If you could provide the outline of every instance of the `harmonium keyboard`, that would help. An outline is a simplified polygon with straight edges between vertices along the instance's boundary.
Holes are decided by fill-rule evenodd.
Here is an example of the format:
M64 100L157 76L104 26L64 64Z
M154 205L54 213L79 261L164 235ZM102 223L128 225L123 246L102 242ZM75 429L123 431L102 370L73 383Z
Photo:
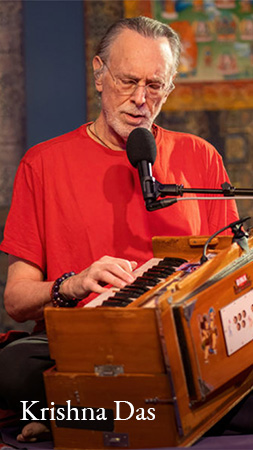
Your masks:
M113 290L96 298L84 308L49 308L44 310L51 357L55 360L56 366L43 374L49 407L55 407L55 415L51 423L55 449L148 448L190 446L217 422L244 397L251 391L253 382L252 356L253 352L253 292L252 288L253 268L253 236L248 239L248 249L244 250L228 236L215 237L208 246L207 261L201 265L200 260L207 237L192 236L182 237L153 238L154 258L137 270L135 283L117 291ZM58 415L57 408L63 408Z

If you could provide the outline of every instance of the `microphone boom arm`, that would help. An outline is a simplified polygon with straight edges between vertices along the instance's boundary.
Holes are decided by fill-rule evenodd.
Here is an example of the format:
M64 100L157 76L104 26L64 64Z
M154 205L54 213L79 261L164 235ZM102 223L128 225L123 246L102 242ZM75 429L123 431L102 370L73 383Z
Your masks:
M237 188L233 186L227 182L225 182L221 185L221 189L207 188L209 189L201 188L184 188L184 185L170 184L162 184L155 179L155 188L156 198L160 197L173 196L183 196L184 193L209 194L220 194L227 197L227 196L232 197L236 195L238 196L243 195L253 195L253 189L241 188Z
M151 190L149 190L149 195L146 194L146 200L145 198L146 208L149 211L153 211L167 207L177 202L176 196L183 197L183 193L207 194L205 195L211 194L220 195L224 197L228 197L232 198L235 197L244 196L248 197L253 196L253 189L243 188L237 188L226 182L221 185L221 189L199 188L184 188L184 185L170 184L162 184L152 177ZM159 196L163 199L157 200ZM173 198L163 198L168 196ZM151 182L150 177L149 180L144 180ZM194 197L191 199L194 200Z

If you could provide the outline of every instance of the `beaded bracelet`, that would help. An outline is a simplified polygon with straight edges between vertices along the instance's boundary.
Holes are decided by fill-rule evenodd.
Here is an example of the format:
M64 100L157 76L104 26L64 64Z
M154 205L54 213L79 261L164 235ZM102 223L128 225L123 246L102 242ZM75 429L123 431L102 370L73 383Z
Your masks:
M71 272L65 273L59 278L54 281L51 291L51 300L53 304L54 307L75 307L79 301L79 299L73 298L67 298L62 294L59 292L61 284L68 278L75 275L75 272Z

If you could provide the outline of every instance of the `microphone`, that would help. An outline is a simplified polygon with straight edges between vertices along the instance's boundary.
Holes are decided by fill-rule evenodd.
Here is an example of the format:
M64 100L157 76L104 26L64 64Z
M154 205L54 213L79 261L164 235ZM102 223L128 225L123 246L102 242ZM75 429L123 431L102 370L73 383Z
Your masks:
M201 188L186 188L182 185L172 184L162 184L152 176L152 167L156 158L156 143L152 133L145 128L140 127L133 130L129 135L126 145L126 150L128 158L133 167L138 169L141 186L147 211L153 211L170 206L180 200L184 201L187 200L221 200L244 199L253 198L253 189L235 188L226 182L221 185L221 189L213 188L209 189ZM183 193L208 194L224 195L222 197L204 197L206 196L183 197ZM180 196L179 200L174 196ZM163 199L157 200L159 196ZM173 198L163 198L168 196Z
M132 166L138 169L139 176L144 199L146 204L146 206L154 201L157 197L155 187L155 179L152 175L152 165L154 164L156 157L156 143L153 135L150 131L145 128L135 128L129 135L126 145L126 150L128 158Z

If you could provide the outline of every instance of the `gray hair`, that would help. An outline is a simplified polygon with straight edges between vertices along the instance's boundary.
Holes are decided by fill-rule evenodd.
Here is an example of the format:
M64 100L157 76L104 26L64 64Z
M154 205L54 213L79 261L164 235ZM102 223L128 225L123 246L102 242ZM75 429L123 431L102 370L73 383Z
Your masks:
M169 26L156 20L142 16L131 18L124 18L111 25L101 40L97 48L96 54L106 63L108 60L110 51L110 47L115 38L125 29L129 29L137 32L141 35L145 37L150 37L154 39L162 37L166 37L170 45L174 61L173 74L176 73L179 62L181 47L180 39L177 33Z

